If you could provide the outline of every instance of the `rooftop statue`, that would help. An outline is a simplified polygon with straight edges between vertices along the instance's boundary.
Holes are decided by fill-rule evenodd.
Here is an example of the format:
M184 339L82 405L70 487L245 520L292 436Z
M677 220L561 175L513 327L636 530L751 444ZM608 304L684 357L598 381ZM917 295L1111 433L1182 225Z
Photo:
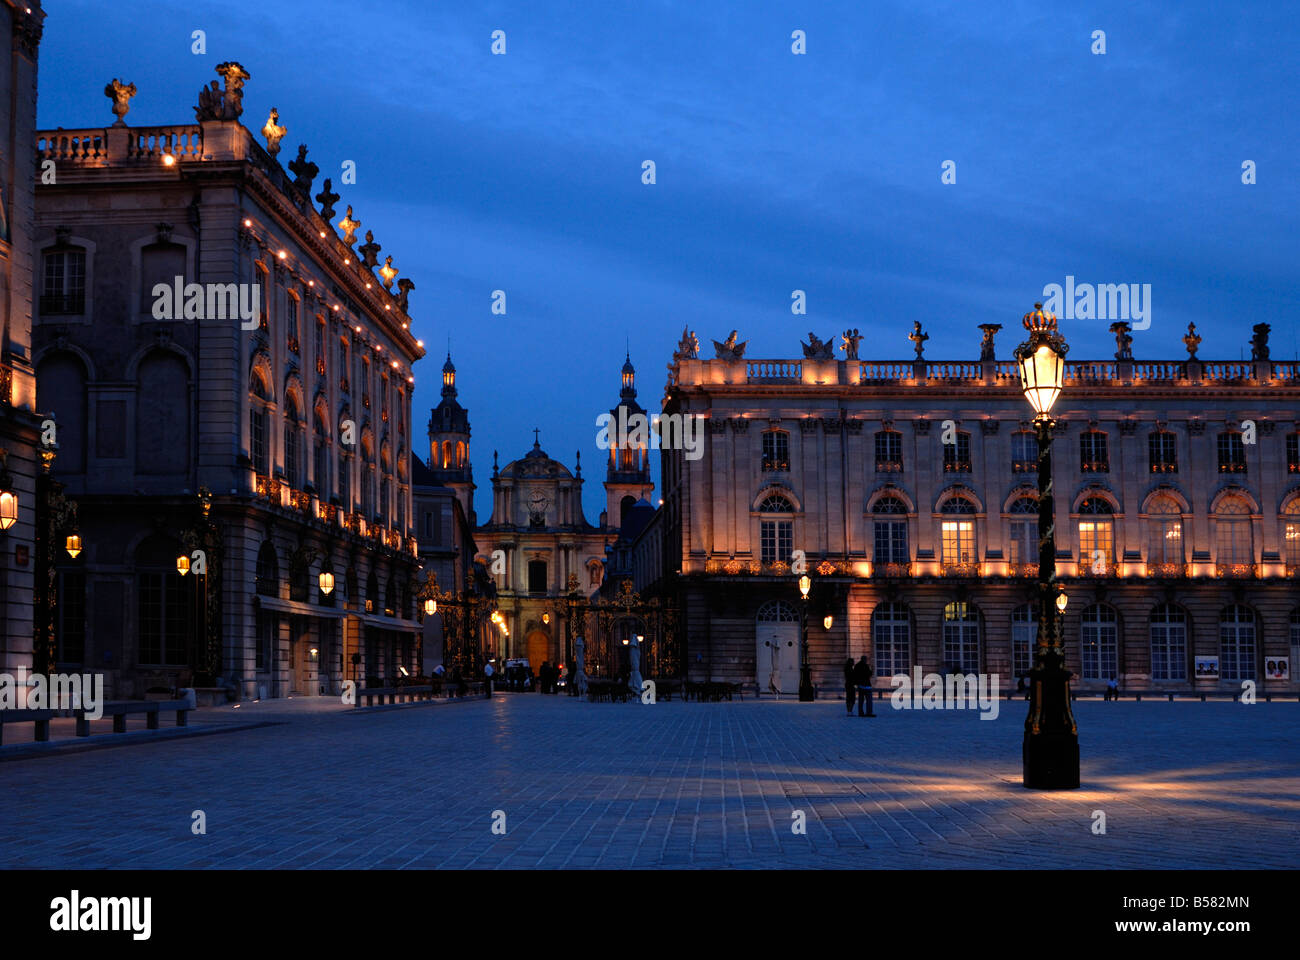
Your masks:
M355 232L361 225L361 221L353 219L353 213L352 206L348 205L346 209L345 217L336 224L343 232L343 240L348 246L352 246L355 242Z
M224 90L218 89L217 81L212 81L209 86L201 89L198 105L195 109L197 121L237 120L243 113L242 99L244 82L252 77L239 63L231 61L220 64L214 69L226 81Z
M288 130L278 123L279 118L278 109L272 107L267 121L261 131L267 142L267 152L273 159L278 155L280 148L280 142Z
M313 180L319 172L319 167L306 159L307 149L306 144L299 144L297 158L290 161L287 168L295 175L294 186L305 195L309 195Z
M332 192L332 182L331 178L325 178L323 185L323 190L314 197L321 204L320 214L328 223L336 212L333 205L341 196Z
M995 360L994 339L994 335L1002 328L1002 324L982 324L978 326L983 332L983 337L981 343L981 361Z
M859 359L859 345L863 338L858 329L853 327L853 329L844 331L841 340L841 348L845 351L846 359L855 360Z
M695 333L684 328L673 358L674 362L686 359L698 359L699 341Z
M914 321L914 327L913 332L907 338L914 343L917 361L923 359L924 342L929 339L929 336L923 332L920 321Z
M366 267L372 269L378 265L377 255L383 247L374 242L372 231L368 230L365 235L366 243L360 245L357 249L363 263Z
M1254 337L1250 341L1252 349L1252 360L1265 361L1270 359L1270 351L1268 343L1268 339L1271 327L1268 323L1260 323L1253 326Z
M717 359L742 359L748 341L737 342L737 331L733 329L727 339L723 342L713 341Z
M828 342L824 342L811 331L809 331L807 344L801 341L804 357L810 359L834 359L834 336Z
M1133 339L1130 333L1131 327L1129 323L1124 321L1117 321L1110 325L1109 330L1115 334L1117 349L1115 355L1116 360L1132 360L1131 346Z
M397 281L397 285L399 292L395 299L400 310L404 313L408 313L408 299L410 291L415 290L415 284L408 278L403 277Z
M125 126L124 118L130 108L130 100L138 93L135 83L125 84L115 77L105 88L104 93L113 100L112 110L116 118L115 126Z
M1196 359L1196 354L1202 339L1195 331L1196 327L1195 322L1189 322L1187 334L1182 339L1190 359Z

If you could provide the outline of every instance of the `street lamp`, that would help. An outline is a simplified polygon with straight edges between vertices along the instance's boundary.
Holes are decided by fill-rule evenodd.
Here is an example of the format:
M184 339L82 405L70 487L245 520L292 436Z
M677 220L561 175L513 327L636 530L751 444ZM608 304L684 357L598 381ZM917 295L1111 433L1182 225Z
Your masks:
M189 556L182 554L177 557L176 564L178 573L183 577L189 573L191 566L191 560Z
M332 592L335 585L335 578L333 573L329 571L322 571L319 575L319 588L322 594L328 597Z
M808 651L807 624L808 600L812 582L810 577L805 574L799 578L798 585L802 598L800 623L801 651L800 680L798 697L800 702L812 702L815 698L815 692L811 679Z
M1071 789L1081 785L1077 725L1071 711L1069 689L1070 672L1065 667L1061 617L1069 599L1056 579L1053 487L1051 471L1052 407L1061 393L1064 377L1064 361L1068 347L1057 328L1057 318L1035 303L1035 310L1022 318L1030 339L1018 347L1015 354L1026 399L1034 411L1038 450L1039 559L1038 568L1038 627L1034 666L1031 671L1030 708L1026 721L1022 753L1024 787L1039 789Z
M432 616L436 614L437 610L437 601L431 598L424 601L424 611L427 616Z

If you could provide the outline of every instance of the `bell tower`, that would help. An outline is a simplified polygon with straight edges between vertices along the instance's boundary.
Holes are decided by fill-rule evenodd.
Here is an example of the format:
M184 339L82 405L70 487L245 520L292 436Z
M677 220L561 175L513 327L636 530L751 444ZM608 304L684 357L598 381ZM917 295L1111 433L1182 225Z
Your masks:
M442 371L443 384L441 392L442 400L431 413L428 429L430 451L428 467L440 483L453 489L472 525L476 523L473 508L474 485L470 460L470 427L467 410L457 401L456 369L448 352Z
M621 528L624 513L641 498L650 501L654 488L650 470L648 415L636 400L635 373L629 354L622 368L619 404L609 412L612 418L609 425L610 447L606 481L604 485L607 493L606 528Z

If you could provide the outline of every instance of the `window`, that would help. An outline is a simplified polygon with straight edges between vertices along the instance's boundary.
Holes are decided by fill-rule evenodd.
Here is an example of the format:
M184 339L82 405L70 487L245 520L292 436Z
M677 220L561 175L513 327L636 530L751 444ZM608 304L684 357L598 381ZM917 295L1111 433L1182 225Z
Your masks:
M902 434L896 431L886 430L875 433L875 468L877 472L902 472L903 468L902 451Z
M1287 467L1288 473L1295 474L1300 472L1300 433L1291 433L1286 436L1286 451Z
M349 393L350 389L349 378L349 346L347 338L341 338L339 342L339 360L340 388L343 393Z
M1149 468L1151 473L1177 473L1176 434L1170 431L1157 431L1149 434Z
M85 251L79 248L65 248L44 252L43 281L39 307L42 315L68 314L77 315L85 312Z
M793 521L786 519L779 520L761 520L760 525L760 539L761 563L770 564L780 561L788 562L792 554L793 546ZM794 508L787 498L774 494L765 498L759 505L759 513L794 513Z
M980 651L980 618L972 605L964 602L953 602L945 606L943 632L945 665L950 669L965 674L979 673L981 660Z
M1149 574L1159 576L1183 576L1185 557L1180 506L1172 497L1162 496L1152 500L1148 509L1148 540L1147 563Z
M1107 445L1107 436L1103 431L1087 430L1080 435L1080 449L1081 471L1085 473L1109 473L1109 463Z
M1254 611L1240 604L1225 608L1220 621L1220 679L1226 681L1256 680L1255 663L1256 628Z
M1099 497L1085 499L1079 510L1082 517L1079 521L1079 572L1095 575L1105 575L1114 571L1114 535L1113 508L1109 502Z
M297 405L291 393L286 399L286 406L284 428L284 448L285 476L287 484L295 490L302 489L302 441L301 428L298 421L299 415Z
M528 576L528 589L530 594L545 594L548 588L547 565L546 561L540 560L530 560L527 568Z
M142 572L138 574L138 603L139 663L143 665L183 665L187 663L187 644L186 631L188 610L186 584L178 573Z
M140 252L140 311L152 317L155 299L153 291L156 285L161 283L173 288L178 278L187 274L186 249L182 245L167 243L155 243L143 247ZM172 316L163 319L184 319L184 304L173 304Z
M287 341L288 350L296 355L300 352L300 303L298 297L290 291L285 294L285 306Z
M896 497L880 497L873 506L874 560L875 564L907 564L910 560L907 537L906 505Z
M1236 432L1226 431L1219 434L1217 440L1218 468L1220 473L1235 473L1242 474L1246 473L1246 463L1242 435Z
M380 480L380 515L386 524L389 515L391 480L385 477Z
M257 632L255 658L255 668L260 671L268 669L268 664L274 662L273 651L275 647L278 633L278 618L276 614L265 611L258 611L256 628Z
M1187 677L1187 618L1182 608L1171 604L1162 604L1153 610L1150 621L1151 675L1153 681L1185 681Z
M1283 549L1288 576L1300 575L1300 498L1294 498L1284 509Z
M1219 576L1247 576L1253 572L1254 554L1250 510L1250 504L1241 497L1229 497L1222 500L1215 513L1216 525L1217 562Z
M1011 434L1012 464L1013 472L1036 472L1038 452L1037 439L1034 433L1030 431L1019 431Z
M1093 604L1082 612L1080 630L1080 650L1082 678L1086 680L1108 680L1113 677L1118 677L1118 617L1114 608L1104 604Z
M362 515L369 521L373 518L374 506L374 494L375 472L373 463L367 458L363 464L361 481L362 507Z
M783 431L765 431L762 436L763 452L762 471L789 471L789 457L788 434Z
M1013 610L1011 635L1012 643L1012 676L1017 677L1027 676L1033 666L1033 658L1037 643L1037 608L1030 604L1025 604Z
M944 519L941 523L941 536L942 564L946 572L971 573L976 562L975 550L974 520ZM952 497L942 504L941 513L947 516L975 514L975 505L962 497Z
M326 328L324 318L318 316L315 325L315 333L313 345L314 355L316 359L316 366L318 375L324 376L326 372L327 354L325 346L325 338Z
M1013 574L1026 575L1036 574L1039 560L1038 505L1036 499L1023 495L1012 502L1009 513L1013 516L1010 522L1009 560Z
M255 591L260 595L272 597L279 597L278 561L274 547L270 541L266 541L260 549L257 557L255 573Z
M57 644L56 659L59 664L82 665L85 659L86 595L84 572L72 570L58 571L56 622L56 631Z
M366 605L366 612L375 612L380 609L379 581L376 572L372 569L368 575L367 582ZM374 662L367 658L367 664Z
M910 614L907 606L901 603L883 602L876 606L872 616L872 635L876 674L880 679L908 673L911 665L910 642Z
M384 615L391 617L396 615L398 607L398 596L395 579L390 577L385 587L384 600Z
M352 507L350 480L351 464L352 460L351 456L341 451L337 461L338 471L338 495L342 510L351 511Z
M968 473L972 471L971 458L970 434L966 432L957 432L955 436L955 443L943 443L944 459L944 473Z
M251 379L253 396L250 407L250 456L255 472L264 475L269 474L268 423L267 405L270 401L266 385L259 373L254 373Z

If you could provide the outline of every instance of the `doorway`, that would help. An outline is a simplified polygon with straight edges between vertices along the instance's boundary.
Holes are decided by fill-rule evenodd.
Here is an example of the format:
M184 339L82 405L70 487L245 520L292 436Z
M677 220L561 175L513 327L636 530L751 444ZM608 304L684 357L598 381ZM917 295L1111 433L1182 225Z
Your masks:
M544 630L534 630L526 636L526 646L528 661L535 675L542 662L551 660L550 647L550 638Z
M770 601L761 608L756 618L755 679L761 690L777 693L797 693L799 684L799 658L800 624L798 614L792 605L783 601Z

